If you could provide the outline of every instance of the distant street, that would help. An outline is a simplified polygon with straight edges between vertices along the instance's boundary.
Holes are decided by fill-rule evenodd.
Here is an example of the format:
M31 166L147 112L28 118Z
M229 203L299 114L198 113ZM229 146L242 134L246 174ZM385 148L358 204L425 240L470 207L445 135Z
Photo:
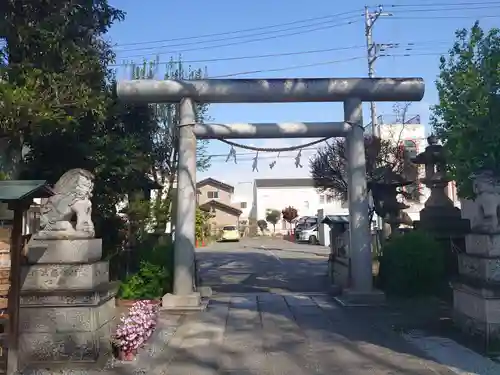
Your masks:
M326 247L304 244L296 244L285 240L270 238L257 238L253 239L244 239L239 242L225 243L217 243L207 248L198 249L197 256L198 264L203 285L212 287L215 292L223 293L298 292L318 293L325 292L327 288L327 262L329 251Z

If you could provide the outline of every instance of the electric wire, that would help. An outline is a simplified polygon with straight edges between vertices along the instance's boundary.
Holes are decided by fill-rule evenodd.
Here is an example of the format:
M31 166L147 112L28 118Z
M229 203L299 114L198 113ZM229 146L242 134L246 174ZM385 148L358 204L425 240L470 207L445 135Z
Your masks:
M163 48L180 47L186 46L203 44L224 41L233 40L252 37L269 36L270 32L266 31L248 35L228 37L214 39L207 41L198 41L164 45L148 47L142 47L120 50L116 50L116 52L120 52L125 51L127 52L132 51L151 50L159 48ZM318 29L320 29L339 26L337 24L331 25L332 20L330 20L310 25L296 26L275 31L272 33L278 33L291 31L295 31L305 29L313 27L324 26ZM354 19L354 17L350 17L347 19L341 19L336 21L349 21L350 19ZM305 30L304 33L311 31L315 31L316 28L309 30ZM357 15L355 18L359 18ZM345 23L339 24L344 25ZM280 37L279 35L275 37Z
M116 52L124 52L128 51L141 50L197 44L210 43L223 40L242 38L247 38L253 36L269 35L270 34L310 27L332 22L335 17L337 22L355 18L362 15L361 9L356 9L347 12L300 20L285 23L253 28L193 36L152 41L148 41L118 44L114 47L133 46L142 46L148 44L163 43L167 43L175 41L199 39L204 38L236 34L244 32L259 31L256 34L244 35L228 38L207 40L190 43L185 43L163 46L144 47L128 49L120 49ZM496 8L500 6L500 2L497 1L493 2L473 2L445 3L423 4L387 4L382 6L392 8L410 7L419 9L403 9L400 13L428 12L447 11L462 11L471 10ZM329 21L325 21L279 30L261 31L273 28L294 25L307 22L324 20L329 18ZM455 18L456 16L450 15L439 17L450 18ZM349 15L351 16L342 20L338 18ZM488 15L494 17L498 17L495 15ZM464 18L470 16L460 16Z
M233 46L269 40L273 40L292 36L301 35L318 31L326 30L331 29L338 27L350 25L357 23L362 23L361 17L359 20L355 20L338 24L331 25L313 28L308 30L297 31L280 35L274 35L251 39L243 41L239 41L227 43L220 44L212 46L204 46L181 49L177 50L173 50L165 51L161 50L162 47L154 47L161 49L151 53L122 56L121 58L126 58L143 57L147 55L179 54L185 52L195 51L208 50Z
M350 45L352 46L347 46L331 48L299 51L295 51L279 53L255 55L237 56L233 56L221 58L198 59L190 60L182 60L183 63L187 64L198 63L219 62L230 61L245 60L292 56L300 55L315 54L337 51L363 49L367 47L364 45ZM413 42L401 42L389 43L392 45L397 45L397 48L409 47L413 48L414 47L429 45L445 44L449 44L451 41L415 41ZM111 64L110 67L130 66L143 64L145 62L134 63L136 62L122 62L124 63ZM159 65L170 63L172 61L155 61L154 64Z
M215 33L184 37L176 38L165 39L153 41L148 41L128 43L120 43L115 46L125 46L140 45L158 43L165 43L183 40L187 40L198 39L208 37L229 35L239 33L258 31L273 28L294 25L294 24L323 20L329 18L333 18L340 17L351 14L356 13L362 13L362 7L357 9L353 10L335 14L303 19L285 23L271 25L230 31Z

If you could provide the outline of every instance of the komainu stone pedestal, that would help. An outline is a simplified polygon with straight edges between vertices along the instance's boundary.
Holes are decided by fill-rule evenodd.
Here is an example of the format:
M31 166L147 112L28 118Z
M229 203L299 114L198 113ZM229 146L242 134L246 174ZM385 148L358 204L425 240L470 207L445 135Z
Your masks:
M103 365L111 352L110 336L114 327L116 283L109 283L108 262L99 260L102 255L101 239L82 239L80 240L32 240L28 245L27 255L28 265L22 267L22 279L20 315L20 361L23 366L51 368L71 361L71 366Z
M456 323L469 333L483 338L488 350L500 344L500 225L498 213L500 209L500 183L489 174L475 175L474 184L474 190L477 196L475 200L462 202L462 217L469 220L471 233L466 235L466 253L458 255L459 280L453 284L454 307L453 312Z

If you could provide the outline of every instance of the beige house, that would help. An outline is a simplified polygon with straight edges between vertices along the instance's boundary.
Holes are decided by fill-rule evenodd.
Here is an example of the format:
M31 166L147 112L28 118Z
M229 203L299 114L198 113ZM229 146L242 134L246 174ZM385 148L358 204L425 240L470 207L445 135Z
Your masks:
M238 227L239 218L242 212L239 208L233 206L231 203L234 192L234 187L211 178L207 178L197 183L198 199L198 204L201 209L212 214L212 218L210 220L210 224L213 229L219 229L224 226L231 225Z

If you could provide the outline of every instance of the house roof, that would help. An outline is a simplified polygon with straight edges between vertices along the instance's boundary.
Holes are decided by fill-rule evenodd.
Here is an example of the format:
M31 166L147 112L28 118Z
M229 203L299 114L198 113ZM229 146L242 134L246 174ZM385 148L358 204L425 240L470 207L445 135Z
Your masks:
M229 213L233 213L236 217L237 216L241 215L242 211L234 207L219 201L213 200L211 200L204 203L199 206L203 211L207 211L211 208L217 208L221 210L228 211Z
M232 186L212 178L207 178L197 182L197 184L196 185L198 189L206 185L209 185L220 188L227 191L231 193L234 193L234 187Z
M0 181L0 201L6 202L13 201L36 198L46 198L54 195L53 190L47 184L45 180L9 180L7 181Z
M313 178L279 178L277 179L255 179L255 186L258 188L269 188L290 187L315 187Z

